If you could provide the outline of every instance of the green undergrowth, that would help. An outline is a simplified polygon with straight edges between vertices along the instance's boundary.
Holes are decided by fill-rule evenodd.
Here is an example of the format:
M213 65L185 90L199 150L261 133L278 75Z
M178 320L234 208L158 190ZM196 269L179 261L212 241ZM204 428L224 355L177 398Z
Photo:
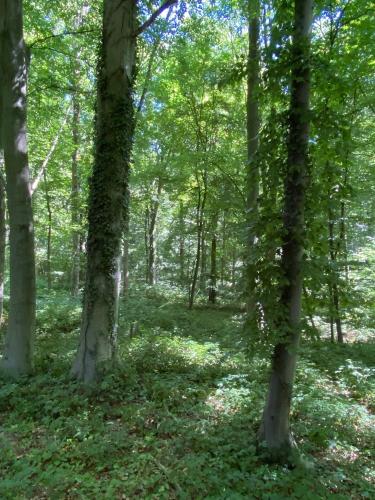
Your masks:
M374 498L375 469L371 455L375 448L374 429L374 344L332 345L326 342L303 344L299 361L293 408L293 428L300 450L315 467L307 469L265 465L257 455L255 445L257 432L267 386L268 357L259 354L248 360L241 325L241 312L234 307L200 307L190 313L183 302L161 292L150 289L128 298L128 312L121 317L119 366L95 389L85 390L67 376L76 345L79 325L79 304L60 294L52 301L40 300L36 348L36 372L34 377L15 382L1 381L0 396L0 499L47 498L114 498L197 499L202 498L245 499L265 499ZM139 331L130 339L129 328L135 321Z

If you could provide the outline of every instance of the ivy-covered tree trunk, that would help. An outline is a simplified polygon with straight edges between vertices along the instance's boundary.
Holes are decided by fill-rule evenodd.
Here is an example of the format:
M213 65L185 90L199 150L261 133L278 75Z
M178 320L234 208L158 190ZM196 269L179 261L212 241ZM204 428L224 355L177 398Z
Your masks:
M260 122L259 113L259 74L260 66L259 43L259 21L260 9L259 0L249 0L248 4L249 28L249 44L247 68L247 205L246 209L247 215L247 317L246 325L250 331L256 329L257 324L256 317L256 270L254 262L254 252L256 240L256 234L255 230L258 207L257 209L259 188L259 170L258 161L256 157L258 151Z
M293 45L292 46L292 74L287 169L285 178L284 225L281 268L284 276L284 284L281 291L281 313L277 343L273 354L269 389L260 430L260 441L265 447L270 460L278 462L290 461L293 442L290 430L290 410L297 353L300 337L300 320L302 285L302 261L304 238L304 211L308 164L309 113L310 78L309 56L311 21L312 23L312 0L295 0Z
M32 343L35 321L35 275L34 232L28 160L27 137L26 89L27 81L27 57L23 34L23 7L22 0L0 0L0 83L2 124L1 131L6 173L6 186L9 216L10 238L10 295L9 318L2 367L7 374L15 377L29 373L32 369Z
M91 180L89 201L86 280L79 349L72 370L73 377L88 383L95 381L114 358L116 349L119 265L121 252L121 244L126 214L127 188L134 129L133 90L135 67L136 43L136 0L105 0L104 5L102 41L100 51L98 68L95 153L94 167Z

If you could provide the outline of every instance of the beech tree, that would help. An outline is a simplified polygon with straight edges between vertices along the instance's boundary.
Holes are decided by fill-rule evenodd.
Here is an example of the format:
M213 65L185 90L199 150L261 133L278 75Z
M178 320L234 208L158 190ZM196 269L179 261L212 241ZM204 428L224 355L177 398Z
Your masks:
M302 288L302 263L304 244L304 215L305 195L308 176L308 149L309 129L310 65L309 58L310 34L312 19L312 0L295 0L294 11L294 26L292 52L291 88L287 168L284 186L284 228L281 265L284 281L280 298L280 309L279 330L272 360L270 385L260 431L260 441L265 443L270 460L280 461L290 460L294 443L290 429L290 409L297 354L300 337L300 323Z
M32 369L32 346L35 318L35 277L34 232L29 175L27 140L26 86L27 82L28 57L23 37L23 0L1 0L0 5L0 130L1 134L0 150L3 145L6 176L6 187L9 216L10 240L10 298L8 326L2 365L3 370L9 375L18 376L30 373Z
M256 283L255 258L254 254L256 239L256 235L255 231L258 207L257 207L259 191L259 162L257 155L259 140L260 127L259 106L259 82L260 60L259 37L259 24L260 6L258 0L255 1L249 0L248 5L248 34L249 42L247 66L247 181L247 205L246 203L248 240L247 247L247 321L249 329L256 329L257 324Z
M114 359L116 351L120 280L121 245L124 226L127 216L127 197L131 157L134 134L134 113L133 96L135 80L136 58L136 41L138 36L154 22L158 15L177 0L169 0L161 5L142 26L138 26L136 0L104 0L102 36L98 66L95 154L93 173L91 177L88 219L87 260L86 278L80 342L76 358L72 368L72 376L89 384L97 379L104 366Z

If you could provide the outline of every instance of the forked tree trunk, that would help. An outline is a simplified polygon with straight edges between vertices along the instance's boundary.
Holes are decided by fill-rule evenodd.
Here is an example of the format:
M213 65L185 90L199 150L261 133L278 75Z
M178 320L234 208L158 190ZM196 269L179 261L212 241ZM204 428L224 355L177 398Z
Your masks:
M256 234L255 229L258 210L259 178L259 165L256 157L258 149L259 141L260 120L259 115L259 74L260 66L259 43L259 23L260 9L259 0L249 0L248 6L249 26L249 43L247 77L247 208L247 267L247 277L246 281L247 289L247 313L246 324L249 332L253 332L257 329L256 280L256 267L254 261L254 255L256 239Z
M95 381L114 359L116 350L119 270L122 238L127 209L126 199L130 161L134 131L133 89L135 69L136 39L136 0L105 0L104 5L102 41L98 66L98 77L95 158L90 188L88 221L87 266L85 291L79 349L72 370L73 377L88 383Z
M309 59L310 33L312 18L312 0L295 0L294 29L292 52L292 73L287 170L285 179L284 234L281 265L285 281L281 293L281 309L279 338L275 347L272 360L270 384L262 421L259 438L270 460L278 462L286 462L291 460L293 444L290 428L290 409L297 354L300 337L300 320L302 285L302 272L301 268L303 249L305 190L307 181L309 124Z
M13 377L30 373L32 369L32 344L35 321L35 274L34 233L27 146L26 86L27 82L27 57L23 34L23 17L22 0L0 0L0 87L2 110L2 140L4 151L10 234L10 295L9 318L2 367L5 372Z

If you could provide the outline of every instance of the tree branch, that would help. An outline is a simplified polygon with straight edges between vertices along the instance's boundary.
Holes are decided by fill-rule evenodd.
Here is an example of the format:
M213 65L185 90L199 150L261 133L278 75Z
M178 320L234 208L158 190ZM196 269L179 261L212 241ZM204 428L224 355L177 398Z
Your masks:
M138 29L134 32L134 36L137 37L153 24L156 19L160 16L163 11L172 6L178 3L178 0L166 0Z
M88 29L84 30L68 31L61 32L63 33L54 34L47 36L43 38L39 38L30 44L28 46L29 49L33 48L36 44L41 43L45 41L50 39L55 38L73 35L79 35L91 33L98 33L98 29Z
M34 179L31 184L30 189L31 197L34 194L41 180L44 176L49 162L57 146L62 132L67 122L70 110L70 105L67 110L63 121L52 143L49 151L41 166L39 171Z
M153 63L162 40L162 34L160 34L154 43L151 54L149 58L147 70L143 88L142 93L139 100L136 111L136 116L135 121L137 122L143 106L146 96L148 90L148 86L151 79ZM166 17L166 21L169 21L172 11L173 6L171 6Z

